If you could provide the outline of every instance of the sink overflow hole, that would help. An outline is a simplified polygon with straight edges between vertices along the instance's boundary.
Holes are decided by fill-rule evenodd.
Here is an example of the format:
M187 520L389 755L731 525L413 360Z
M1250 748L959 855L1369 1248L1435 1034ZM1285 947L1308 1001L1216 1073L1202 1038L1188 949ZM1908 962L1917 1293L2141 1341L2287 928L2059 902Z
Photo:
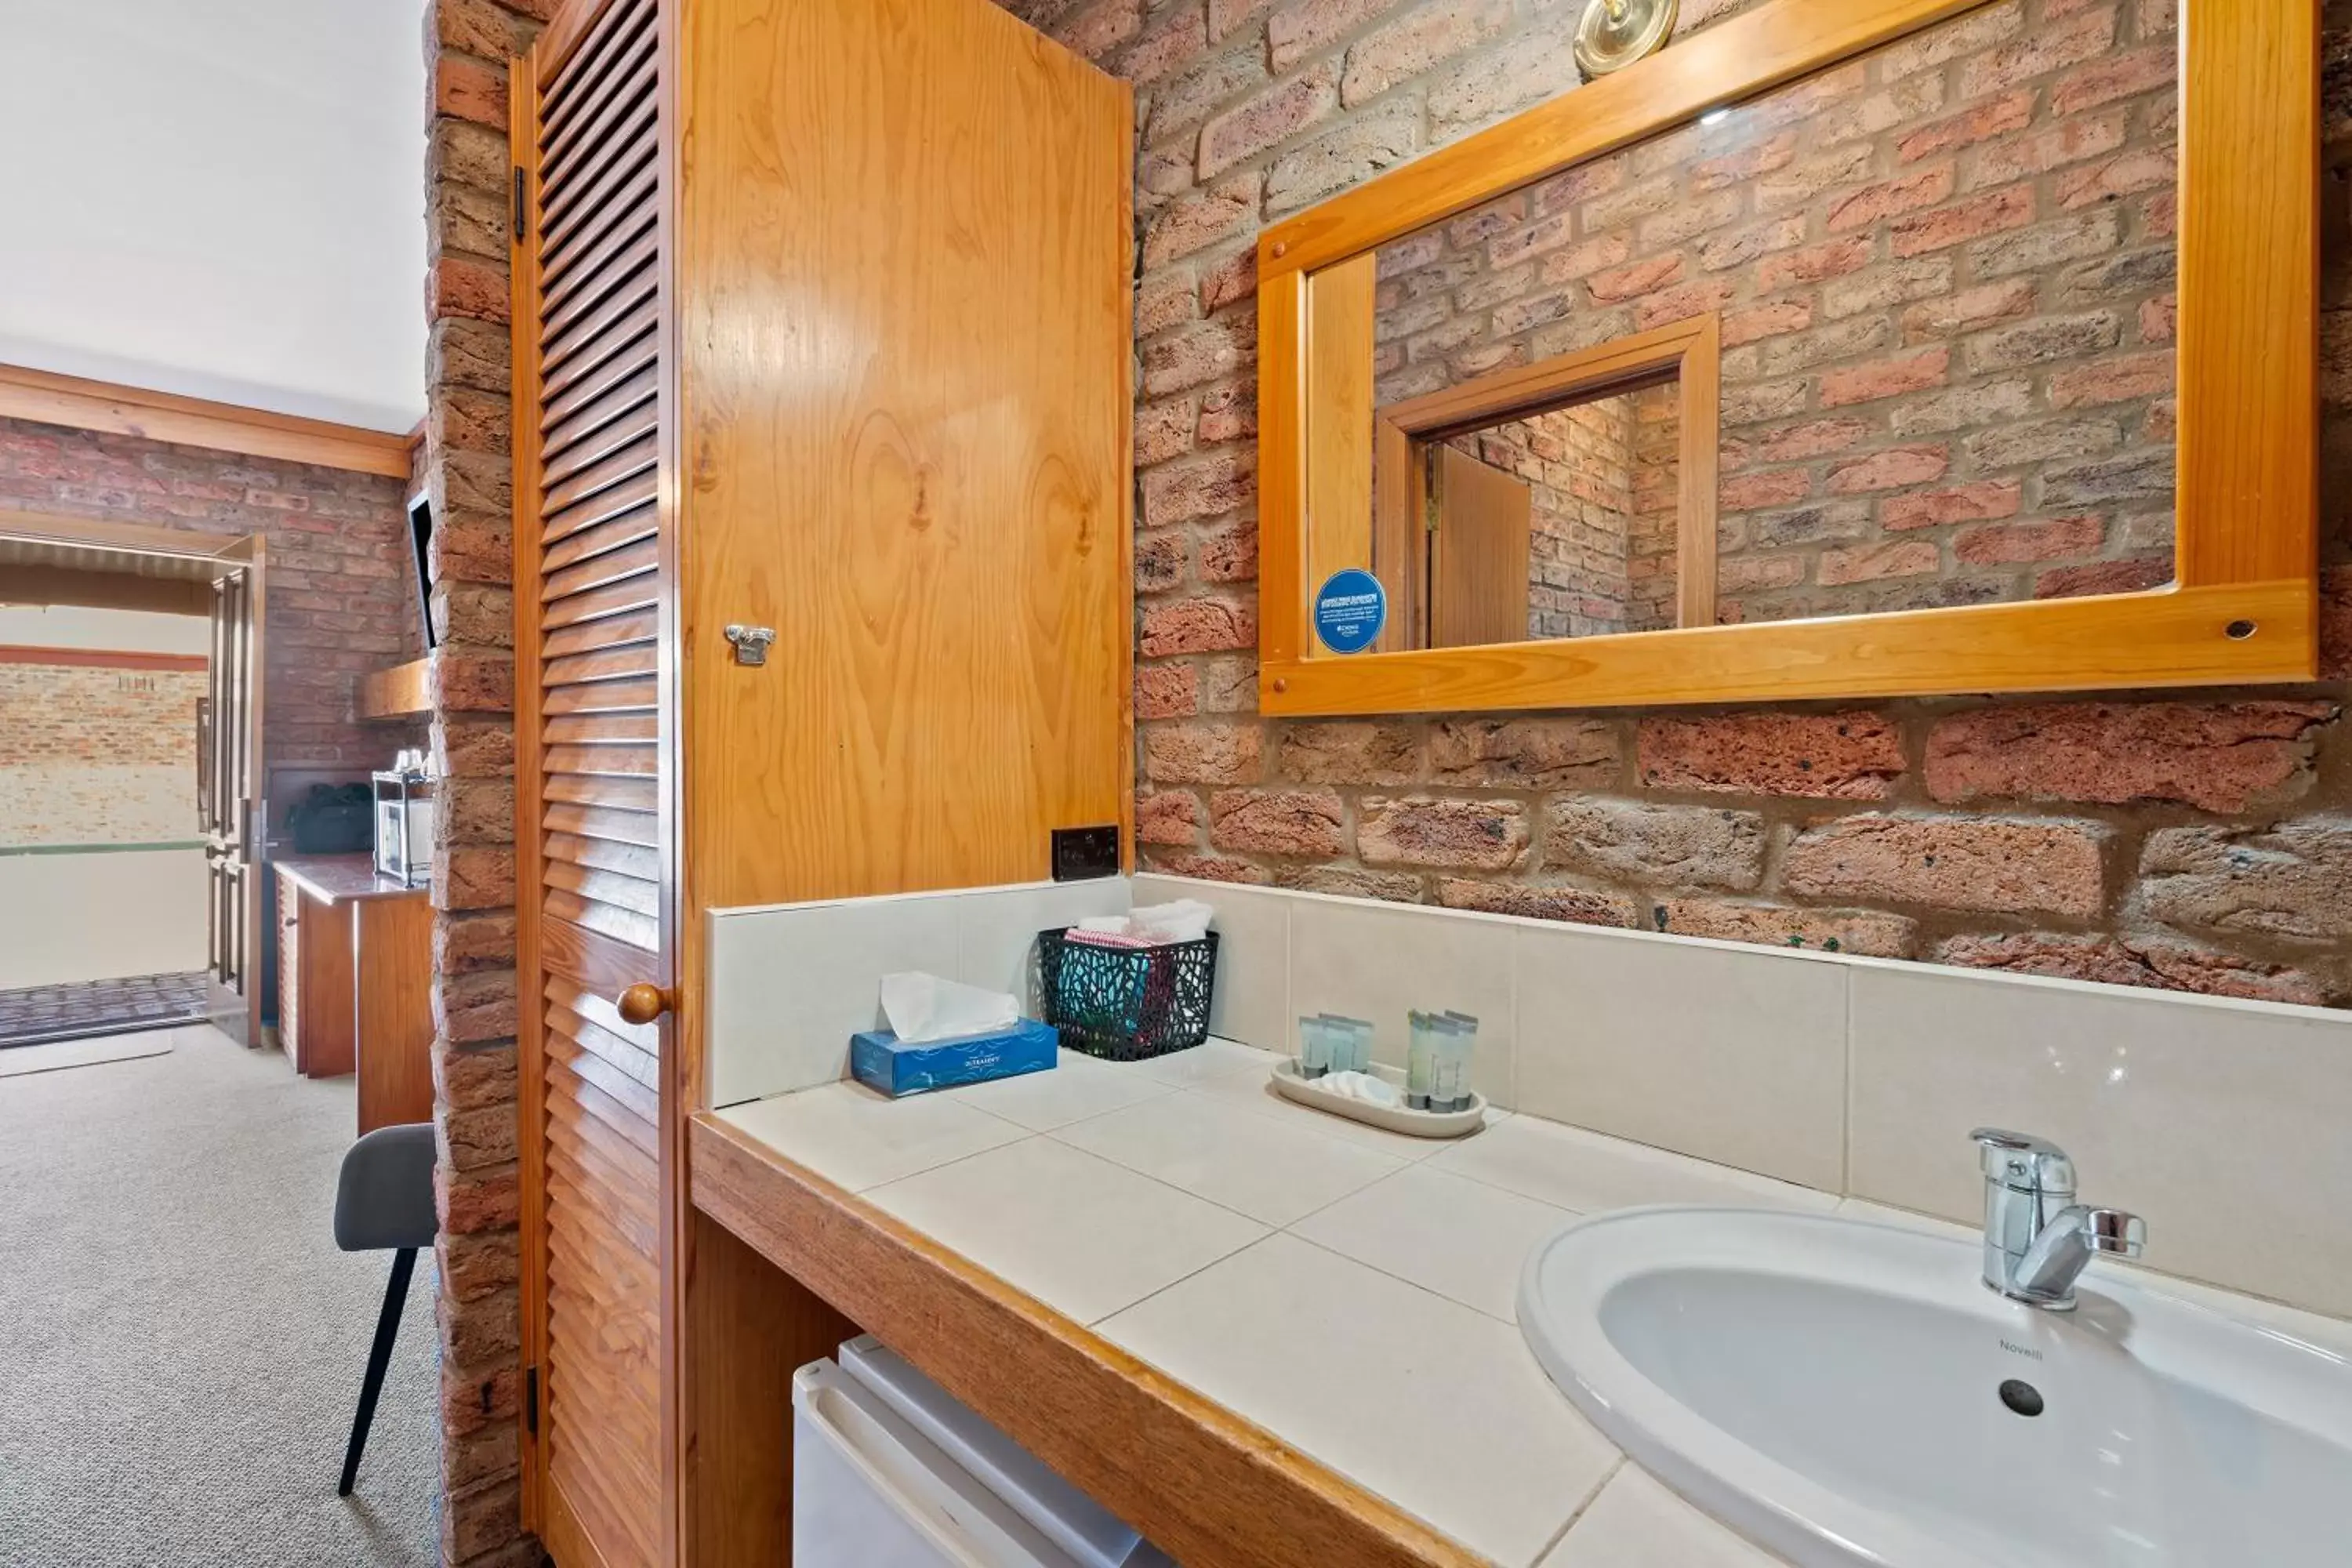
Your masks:
M2041 1415L2045 1408L2043 1397L2034 1386L2021 1380L2004 1380L1998 1388L1999 1396L2005 1406L2017 1415L2030 1418Z

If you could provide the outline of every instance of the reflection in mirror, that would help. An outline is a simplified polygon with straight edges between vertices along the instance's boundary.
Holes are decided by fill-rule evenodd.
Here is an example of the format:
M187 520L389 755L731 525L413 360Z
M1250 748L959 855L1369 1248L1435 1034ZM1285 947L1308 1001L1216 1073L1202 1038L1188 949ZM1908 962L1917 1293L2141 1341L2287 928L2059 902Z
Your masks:
M2174 237L2179 98L2169 8L2126 0L1984 6L1390 243L1379 251L1373 373L1381 414L1505 372L1703 314L1721 323L1719 473L1713 619L1728 624L2139 590L2172 578ZM1645 507L1674 502L1638 456L1642 419L1616 396L1446 439L1446 450L1524 490L1445 460L1440 542L1456 507L1528 510L1526 638L1673 626L1674 553L1654 560L1633 543L1674 537ZM1512 549L1479 554L1480 584L1433 571L1423 647L1489 640L1511 617ZM1475 509L1465 542L1513 528Z
M1413 647L1445 647L1659 629L1675 625L1676 476L1679 388L1672 380L1519 416L1423 442L1423 530L1405 545L1420 556L1393 578L1418 584L1410 608Z

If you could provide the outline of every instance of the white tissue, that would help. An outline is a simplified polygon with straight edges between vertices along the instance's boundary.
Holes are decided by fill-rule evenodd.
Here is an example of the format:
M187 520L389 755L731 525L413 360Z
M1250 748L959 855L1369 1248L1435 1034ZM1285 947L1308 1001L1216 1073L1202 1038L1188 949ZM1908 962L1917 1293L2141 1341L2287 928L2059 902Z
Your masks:
M1347 1098L1382 1107L1394 1107L1402 1104L1402 1097L1397 1088L1378 1076L1368 1072L1348 1070L1326 1075L1314 1081L1317 1088Z
M1160 942L1195 941L1206 935L1214 913L1210 905L1195 900L1181 900L1172 902L1136 908L1129 921L1133 933Z
M1019 1004L1014 996L950 981L923 972L902 972L885 974L880 981L880 1002L888 1025L901 1042L924 1043L1011 1027L1020 1018Z

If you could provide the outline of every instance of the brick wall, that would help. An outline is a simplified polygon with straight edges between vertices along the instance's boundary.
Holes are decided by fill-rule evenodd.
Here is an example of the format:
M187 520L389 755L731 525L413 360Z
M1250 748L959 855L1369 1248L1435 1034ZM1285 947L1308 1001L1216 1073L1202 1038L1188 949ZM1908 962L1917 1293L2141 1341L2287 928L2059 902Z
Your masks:
M423 645L407 553L403 487L399 479L0 417L0 509L138 523L227 541L251 533L263 535L267 555L263 737L264 761L373 767L414 740L397 727L362 725L354 716L359 680L365 672L418 656Z
M436 653L431 740L442 793L436 821L434 981L438 1290L443 1446L442 1559L445 1564L536 1564L539 1547L521 1529L520 1504L520 1341L516 1026L510 392L507 58L528 48L555 0L437 0L425 10L424 40L430 115L424 183L428 240L427 437L421 472L436 510L431 604L441 643Z
M2006 9L1960 17L1687 127L1590 163L1382 247L1376 365L1384 403L1711 311L1723 322L1719 619L1729 623L2149 587L2170 578L2176 91L2170 18L2133 0L2080 0L2026 14L2021 33Z
M116 668L0 661L0 846L23 845L153 843L191 838L196 831L196 712L206 684L203 670Z
M1146 865L1182 873L1769 942L1811 944L2162 986L2352 1003L2352 750L2337 706L2352 649L2352 584L2343 524L2352 489L2352 298L2347 298L2345 173L2352 164L2352 76L2331 74L2326 194L2329 685L2066 700L1984 700L1276 723L1255 715L1254 237L1262 225L1573 86L1572 5L1505 0L1013 0L1014 9L1138 85L1139 835ZM1960 47L1933 69L1948 121L2024 90L2037 114L2068 102L2126 103L2172 47L2166 0L2004 0L1946 28ZM2069 191L2102 194L2062 218L2040 211L2058 188L2032 174L2037 216L2141 235L2141 150L2120 146L2068 166ZM1936 171L1923 213L1972 210L1971 153L1957 149L1914 163ZM1738 452L1733 481L1784 468L1825 489L1840 454ZM1937 529L2045 518L2021 497L1955 496ZM2160 339L2136 310L2085 369L2128 379L2142 341ZM1818 407L1834 368L1825 361L1762 378L1801 383L1812 404L1783 419L1873 418ZM1953 342L1864 338L1851 358L1857 366L1943 347L1951 376ZM1832 111L1869 120L1889 84L1849 72ZM2087 403L2058 418L2125 435L2142 427ZM1854 172L1857 191L1901 181L1907 170L1891 162ZM1705 0L1683 6L1685 34L1738 7ZM2352 0L2329 0L2337 54L2352 24ZM1900 322L1901 300L1843 319ZM1872 132L1873 159L1900 158Z

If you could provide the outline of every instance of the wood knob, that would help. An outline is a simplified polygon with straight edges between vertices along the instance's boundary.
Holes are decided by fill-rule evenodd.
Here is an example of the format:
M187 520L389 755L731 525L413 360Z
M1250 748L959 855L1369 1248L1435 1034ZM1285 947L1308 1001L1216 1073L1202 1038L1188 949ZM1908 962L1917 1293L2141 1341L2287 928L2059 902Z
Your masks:
M623 1020L634 1026L652 1024L671 1008L671 994L659 986L647 983L639 983L626 987L616 1000L616 1008Z

